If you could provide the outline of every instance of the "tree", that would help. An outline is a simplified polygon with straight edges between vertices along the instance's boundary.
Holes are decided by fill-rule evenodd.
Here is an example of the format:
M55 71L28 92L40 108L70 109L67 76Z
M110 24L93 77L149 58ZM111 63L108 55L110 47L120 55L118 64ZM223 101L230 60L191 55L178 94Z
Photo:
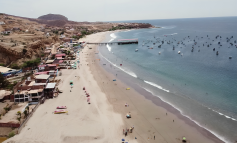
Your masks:
M16 115L17 115L17 119L20 123L21 119L21 113L22 115L21 111L18 111Z
M28 115L28 111L26 110L22 113L24 113L24 117L25 119Z
M25 49L22 50L23 55L25 55L27 52L27 50Z
M0 87L2 88L7 87L9 83L4 77L1 72L0 74Z
M10 67L13 69L20 69L20 67L16 64L12 64Z

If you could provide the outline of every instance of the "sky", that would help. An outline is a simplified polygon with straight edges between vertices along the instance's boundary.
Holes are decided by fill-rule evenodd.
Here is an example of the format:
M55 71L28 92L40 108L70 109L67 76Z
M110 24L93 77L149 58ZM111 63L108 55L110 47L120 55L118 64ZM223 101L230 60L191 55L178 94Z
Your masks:
M0 13L4 13L12 15L33 18L37 18L40 16L51 13L52 14L60 14L66 16L69 20L78 21L87 21L91 22L98 21L114 21L135 20L158 19L166 19L187 18L210 17L218 17L233 16L237 16L237 0L0 0Z

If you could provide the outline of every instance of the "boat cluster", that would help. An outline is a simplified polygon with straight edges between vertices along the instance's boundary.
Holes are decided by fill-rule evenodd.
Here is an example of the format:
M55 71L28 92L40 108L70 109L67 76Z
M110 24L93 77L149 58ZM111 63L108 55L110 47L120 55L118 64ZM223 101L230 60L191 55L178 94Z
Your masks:
M146 46L149 49L153 49L153 47L155 47L160 48L166 44L166 45L170 45L171 48L172 46L172 50L175 50L177 46L179 48L185 47L189 47L191 44L191 52L194 52L195 50L199 52L201 51L200 47L206 47L208 48L213 47L212 50L216 52L214 53L217 55L219 55L219 50L218 52L217 48L221 48L223 45L223 44L227 45L228 48L233 47L237 48L237 41L232 39L234 38L233 36L229 37L223 38L219 35L215 36L212 40L207 34L207 40L204 42L203 42L205 38L203 37L197 36L193 38L192 38L189 36L185 37L180 40L176 40L173 36L169 41L167 38L169 36L165 35L165 38L155 37L154 35L154 39L150 40L146 39L148 40L143 41L142 47ZM178 51L178 55L179 53L182 57L183 55L184 54L180 52L182 51ZM229 56L229 59L232 59L232 56ZM162 52L157 53L160 55L161 53ZM136 49L136 53L138 50L139 49Z

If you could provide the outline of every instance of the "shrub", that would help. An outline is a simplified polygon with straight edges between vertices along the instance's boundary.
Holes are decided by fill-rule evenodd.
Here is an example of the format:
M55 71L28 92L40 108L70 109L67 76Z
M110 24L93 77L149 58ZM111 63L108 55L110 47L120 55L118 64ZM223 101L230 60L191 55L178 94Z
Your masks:
M20 69L20 67L16 64L12 64L10 67L10 68L15 69Z
M15 134L13 131L9 133L8 138L10 138L16 135Z

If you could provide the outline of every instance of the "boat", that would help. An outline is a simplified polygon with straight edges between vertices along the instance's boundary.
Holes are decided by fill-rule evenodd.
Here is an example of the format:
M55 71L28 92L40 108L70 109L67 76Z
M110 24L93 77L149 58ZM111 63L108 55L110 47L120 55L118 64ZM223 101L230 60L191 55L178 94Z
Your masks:
M137 52L139 50L137 49L134 51Z
M54 113L55 114L69 113L68 112L68 111L63 109L59 110L55 110Z
M229 59L232 59L232 56L230 56Z
M67 107L65 106L57 106L57 109L67 109Z
M178 51L178 54L180 54L180 51Z
M161 53L162 52L159 52L159 56Z

